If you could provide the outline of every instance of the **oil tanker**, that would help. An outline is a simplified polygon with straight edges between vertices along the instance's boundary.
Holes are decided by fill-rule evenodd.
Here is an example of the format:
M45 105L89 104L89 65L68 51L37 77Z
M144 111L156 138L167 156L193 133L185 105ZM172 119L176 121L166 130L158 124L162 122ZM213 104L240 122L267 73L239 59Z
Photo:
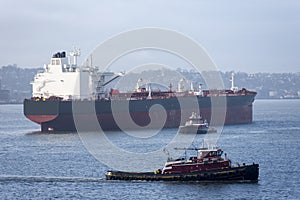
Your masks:
M68 56L65 52L59 52L53 55L48 65L44 65L44 71L36 74L32 83L32 98L24 100L24 115L33 122L40 124L42 132L53 131L74 131L78 130L78 126L77 122L80 121L80 128L88 131L92 130L96 130L100 127L104 130L135 129L137 127L155 128L156 125L166 128L174 128L179 126L188 119L192 112L195 112L195 104L199 110L199 114L209 122L212 115L212 99L225 99L226 104L225 109L220 105L214 105L215 109L225 113L225 124L241 124L252 123L253 114L252 113L256 92L244 89L238 90L234 85L232 75L232 87L228 90L203 90L199 87L199 91L183 91L181 90L173 91L171 87L165 91L155 91L142 85L140 79L138 82L134 92L121 92L115 89L108 90L106 86L114 80L124 75L123 73L116 74L112 72L100 72L94 67L77 66L77 58L80 54L80 51L69 52ZM165 116L163 123L160 116ZM98 123L94 125L95 118ZM121 119L121 124L117 119Z

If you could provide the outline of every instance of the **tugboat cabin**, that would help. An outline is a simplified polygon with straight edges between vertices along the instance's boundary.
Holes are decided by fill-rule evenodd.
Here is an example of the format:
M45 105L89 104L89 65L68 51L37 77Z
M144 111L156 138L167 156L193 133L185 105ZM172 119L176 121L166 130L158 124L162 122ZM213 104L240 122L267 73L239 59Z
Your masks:
M201 172L211 170L215 170L219 169L230 168L231 164L231 161L227 158L226 154L224 159L222 156L223 152L220 148L215 147L210 149L206 148L186 148L183 150L196 150L197 152L197 156L191 157L189 159L185 159L169 160L165 165L162 171L162 174L187 173L192 172Z

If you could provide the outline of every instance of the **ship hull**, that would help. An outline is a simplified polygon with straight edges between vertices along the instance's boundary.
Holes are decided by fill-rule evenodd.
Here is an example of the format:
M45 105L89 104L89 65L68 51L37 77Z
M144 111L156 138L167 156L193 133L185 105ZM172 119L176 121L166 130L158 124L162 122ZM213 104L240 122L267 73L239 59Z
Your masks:
M217 170L212 170L200 172L181 173L167 174L156 174L153 172L130 172L114 171L110 171L106 172L106 180L116 180L137 181L135 180L142 181L140 180L147 181L186 181L209 182L231 181L248 182L257 182L259 174L259 164L253 164L251 165L245 165L238 167L221 169Z
M78 130L78 124L81 130L98 130L99 126L104 130L135 129L130 122L131 120L140 127L154 128L163 126L165 128L177 128L188 119L192 112L195 112L195 105L199 106L201 116L210 121L212 113L212 97L181 97L179 98L153 99L135 100L110 100L88 101L90 100L74 101L51 100L37 101L32 99L28 100L24 100L24 114L28 119L41 125L41 131L74 131ZM222 96L214 98L226 98L226 107L218 105L214 106L215 112L226 112L225 119L225 125L232 124L245 124L252 123L253 105L255 94L247 94L249 95L231 96ZM161 126L161 120L160 116L166 116L165 122ZM121 125L115 121L116 118L124 122ZM95 124L91 124L96 119L99 123ZM150 109L155 105L160 105L152 110ZM194 105L190 104L195 101ZM125 120L129 120L127 124Z
M196 125L197 126L193 125L190 125L186 126L180 126L179 129L179 133L185 133L183 134L194 133L200 134L213 133L218 131L214 128L200 127Z

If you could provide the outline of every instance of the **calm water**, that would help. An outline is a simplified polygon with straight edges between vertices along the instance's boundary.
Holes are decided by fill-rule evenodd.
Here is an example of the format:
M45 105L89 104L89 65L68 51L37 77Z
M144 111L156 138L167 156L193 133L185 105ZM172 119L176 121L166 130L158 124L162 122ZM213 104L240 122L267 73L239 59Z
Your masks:
M254 107L254 123L250 125L226 126L218 143L233 161L250 163L255 162L260 163L260 175L258 183L232 183L228 184L214 183L209 184L191 183L137 182L109 182L104 179L104 173L109 168L93 157L84 147L76 133L60 134L44 134L39 132L39 127L25 118L22 113L22 105L0 105L0 199L51 199L55 198L66 199L146 199L194 199L299 199L300 193L300 161L299 157L300 147L300 100L256 100ZM115 133L110 136L111 140L123 147L135 151L135 148L143 146L140 142L127 140L118 141L120 133ZM157 135L153 145L164 145L174 134L174 130L167 130L162 134ZM202 135L198 135L196 141L201 140Z

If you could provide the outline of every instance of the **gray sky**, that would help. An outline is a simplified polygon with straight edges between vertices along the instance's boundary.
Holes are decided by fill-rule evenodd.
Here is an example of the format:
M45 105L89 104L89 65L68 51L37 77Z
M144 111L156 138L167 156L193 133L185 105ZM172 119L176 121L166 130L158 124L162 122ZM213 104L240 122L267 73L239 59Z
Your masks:
M0 0L0 66L11 64L16 64L21 67L39 67L48 62L53 53L63 50L70 50L75 46L82 50L82 60L100 43L111 36L130 29L144 27L160 27L175 30L193 38L204 47L215 62L220 70L225 71L233 70L252 73L259 72L300 72L300 0L209 0L204 1L198 0L179 1L175 0L153 0L149 1L137 0L74 0L70 1L54 0Z

